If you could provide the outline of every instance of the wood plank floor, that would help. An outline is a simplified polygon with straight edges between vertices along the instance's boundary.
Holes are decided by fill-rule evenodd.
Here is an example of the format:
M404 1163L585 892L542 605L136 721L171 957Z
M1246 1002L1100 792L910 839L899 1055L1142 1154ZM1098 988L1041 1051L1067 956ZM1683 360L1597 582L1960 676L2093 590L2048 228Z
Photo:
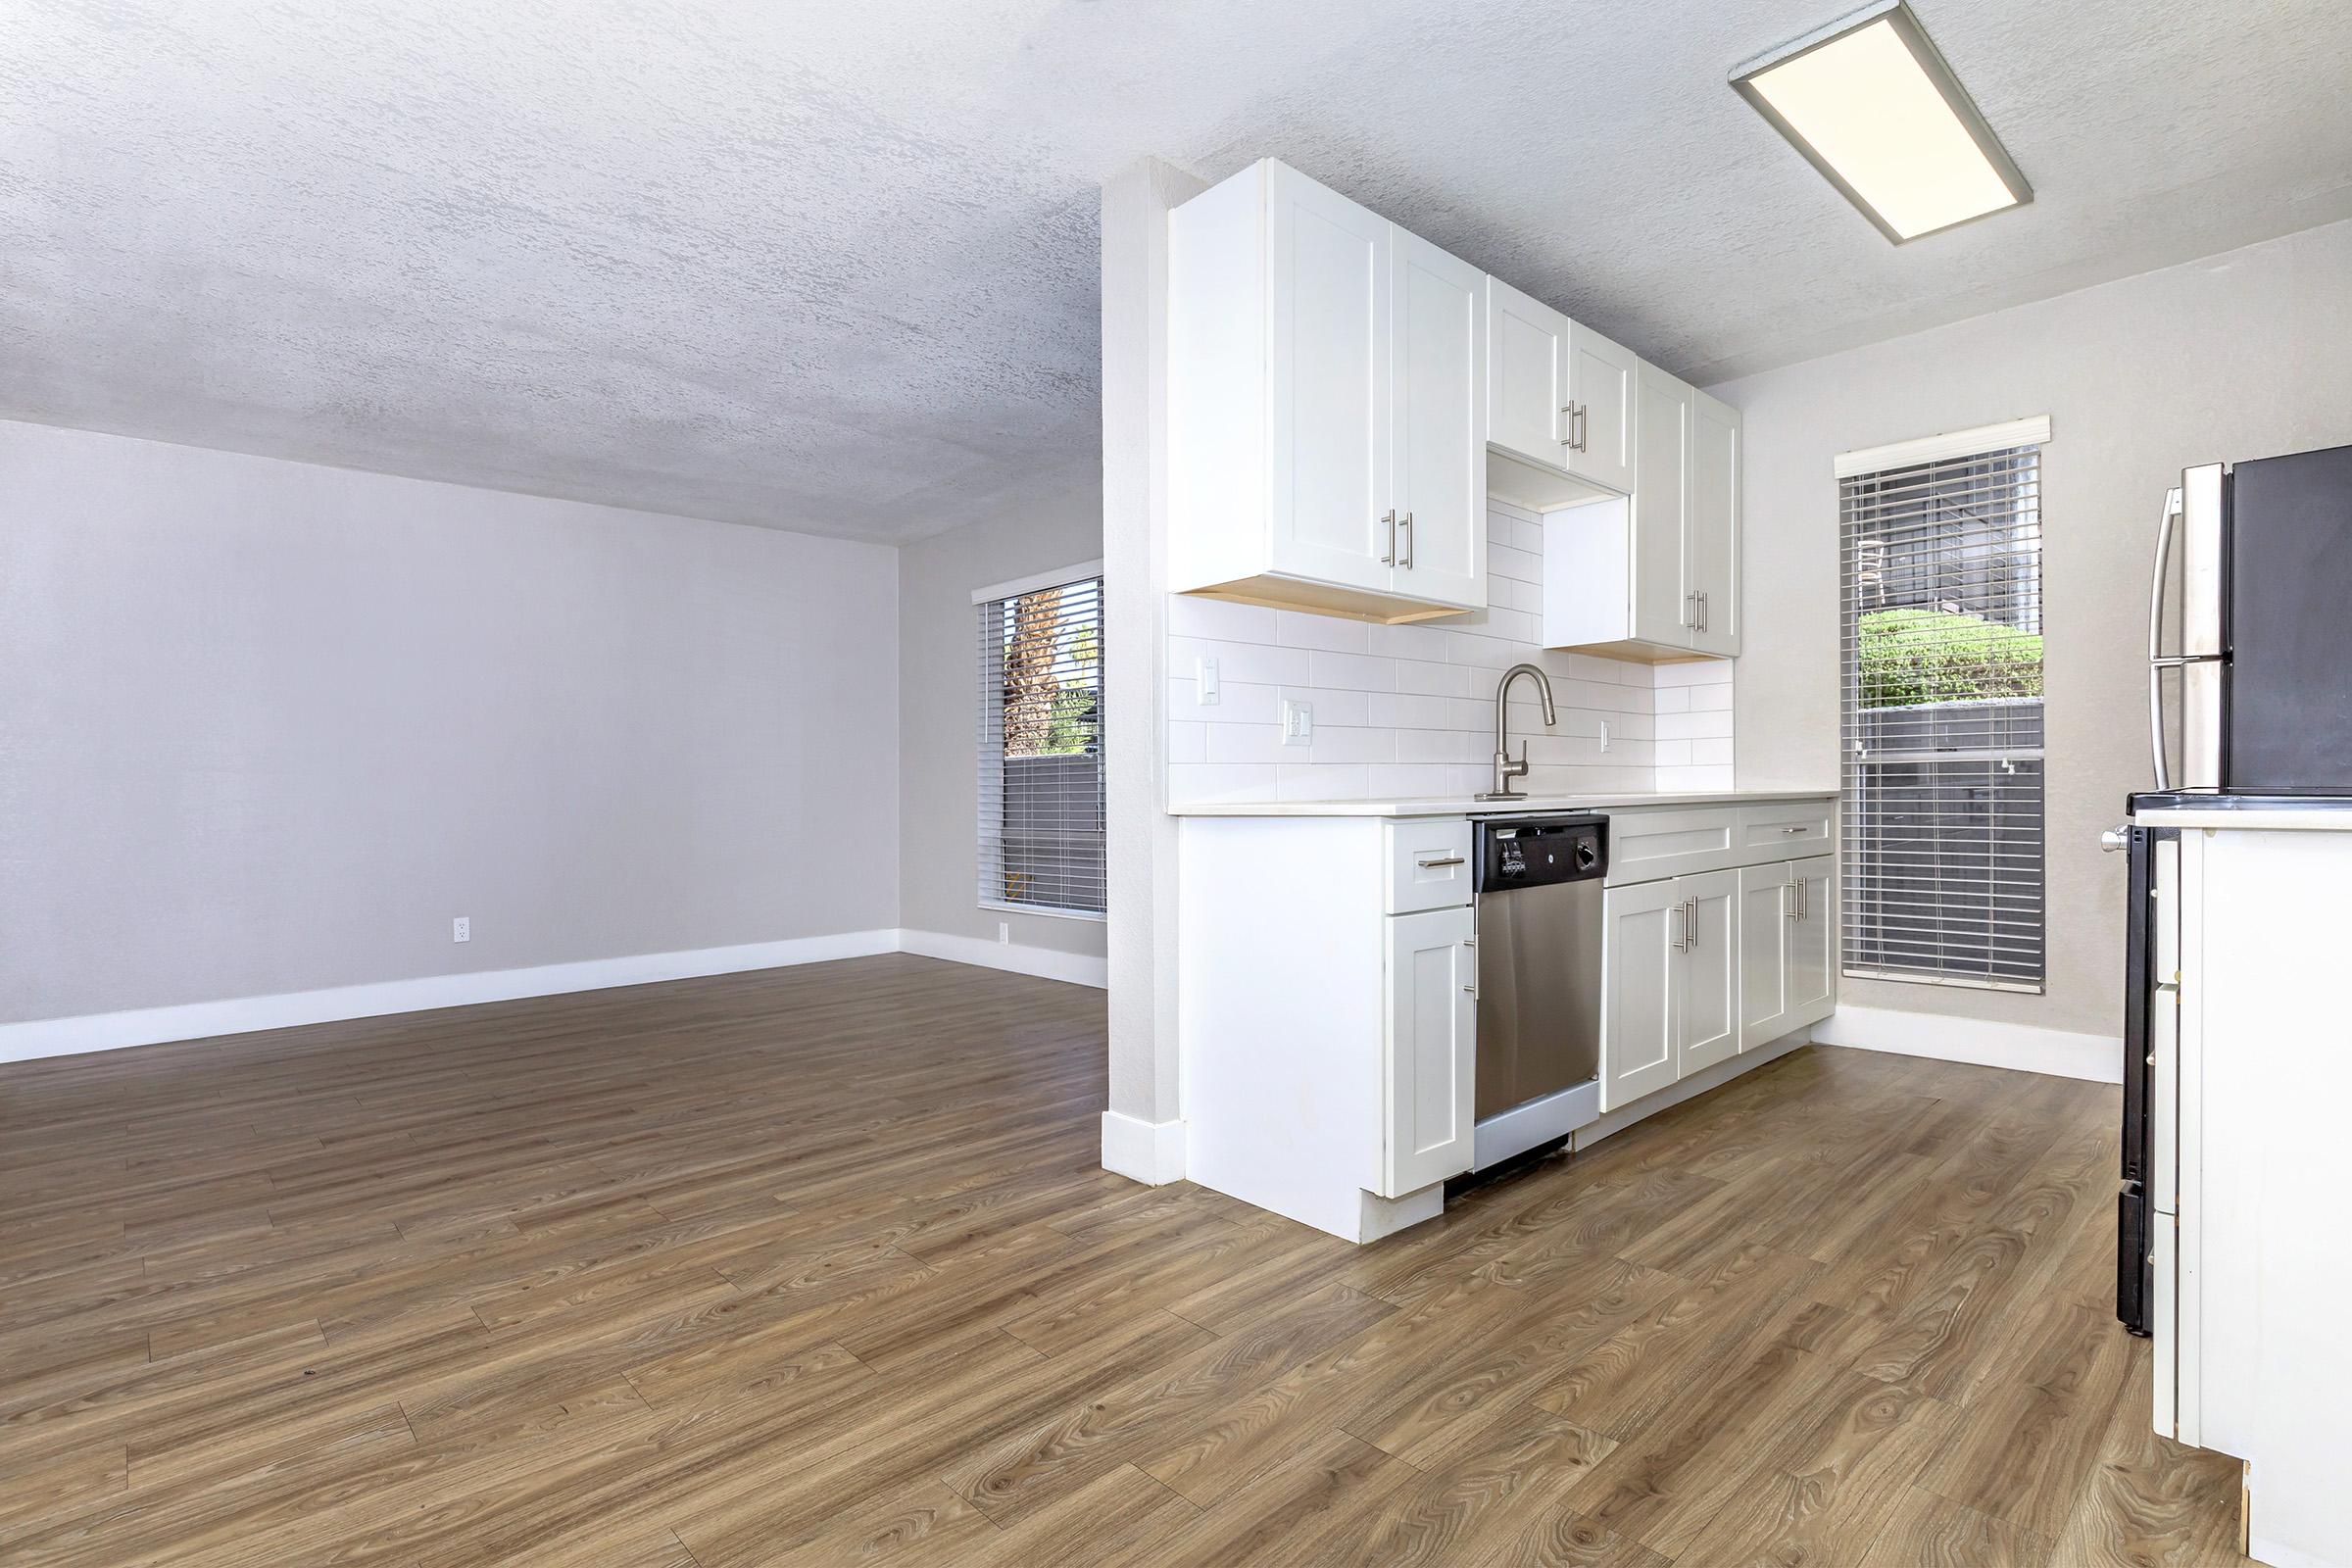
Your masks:
M1823 1048L1800 1052L1598 1147L1461 1200L1440 1220L1361 1250L1187 1185L1147 1191L1097 1168L1104 1020L1099 992L899 956L0 1067L0 1562L708 1568L775 1564L1677 1564L2058 1565L2235 1563L2236 1466L2148 1434L2149 1355L2110 1316L2114 1089Z

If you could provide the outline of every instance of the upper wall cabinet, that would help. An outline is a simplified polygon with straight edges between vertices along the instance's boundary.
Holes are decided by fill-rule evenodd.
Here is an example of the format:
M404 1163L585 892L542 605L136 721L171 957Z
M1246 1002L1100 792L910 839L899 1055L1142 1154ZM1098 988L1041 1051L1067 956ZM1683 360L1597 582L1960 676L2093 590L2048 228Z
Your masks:
M1645 363L1639 363L1635 382L1636 462L1631 494L1550 510L1545 516L1544 644L1651 662L1736 656L1740 650L1740 420L1738 411Z
M1180 207L1170 217L1169 440L1171 585L1177 590L1384 621L1416 620L1486 605L1487 278L1476 270L1274 160L1262 161Z
M1489 371L1487 440L1494 452L1515 464L1511 472L1491 475L1496 493L1538 508L1593 497L1593 486L1620 493L1633 489L1637 433L1635 396L1638 359L1625 349L1494 277L1488 276Z

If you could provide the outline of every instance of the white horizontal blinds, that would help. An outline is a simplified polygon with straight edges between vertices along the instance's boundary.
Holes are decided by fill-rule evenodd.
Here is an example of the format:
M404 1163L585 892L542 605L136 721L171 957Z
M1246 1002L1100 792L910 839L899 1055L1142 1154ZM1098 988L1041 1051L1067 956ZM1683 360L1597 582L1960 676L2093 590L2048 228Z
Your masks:
M1102 579L1092 577L979 604L979 897L982 903L1084 913L1104 911L1104 793L1102 745Z
M2045 974L2042 614L2038 446L2025 444L1840 477L1843 811L1843 968L1852 975L2039 990Z

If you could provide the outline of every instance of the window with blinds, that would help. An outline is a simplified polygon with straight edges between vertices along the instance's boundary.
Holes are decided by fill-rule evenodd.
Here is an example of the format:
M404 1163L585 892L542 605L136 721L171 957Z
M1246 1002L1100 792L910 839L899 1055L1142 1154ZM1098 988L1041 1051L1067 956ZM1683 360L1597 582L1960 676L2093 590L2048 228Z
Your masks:
M1099 574L1066 581L1049 581L979 601L978 897L985 906L1081 915L1101 915L1105 907L1104 779L1102 743L1102 582Z
M2038 445L2017 446L1840 475L1844 973L1856 976L2039 991L2044 979L2043 642Z

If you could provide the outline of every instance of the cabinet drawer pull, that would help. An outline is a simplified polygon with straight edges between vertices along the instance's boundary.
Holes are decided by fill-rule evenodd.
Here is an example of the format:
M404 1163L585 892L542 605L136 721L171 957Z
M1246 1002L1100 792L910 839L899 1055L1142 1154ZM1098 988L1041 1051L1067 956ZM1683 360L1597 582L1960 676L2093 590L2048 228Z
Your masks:
M1417 857L1417 866L1426 869L1453 866L1465 863L1465 857L1456 854L1438 857Z
M1785 835L1798 835L1810 832L1812 827L1808 824L1796 824L1782 827L1780 831Z
M1386 551L1380 559L1382 564L1394 564L1396 551L1396 513L1393 510L1385 514L1382 520L1388 530L1388 541Z
M1399 531L1400 547L1396 564L1404 569L1412 569L1414 564L1414 552L1413 514L1407 510L1398 516L1396 525Z

